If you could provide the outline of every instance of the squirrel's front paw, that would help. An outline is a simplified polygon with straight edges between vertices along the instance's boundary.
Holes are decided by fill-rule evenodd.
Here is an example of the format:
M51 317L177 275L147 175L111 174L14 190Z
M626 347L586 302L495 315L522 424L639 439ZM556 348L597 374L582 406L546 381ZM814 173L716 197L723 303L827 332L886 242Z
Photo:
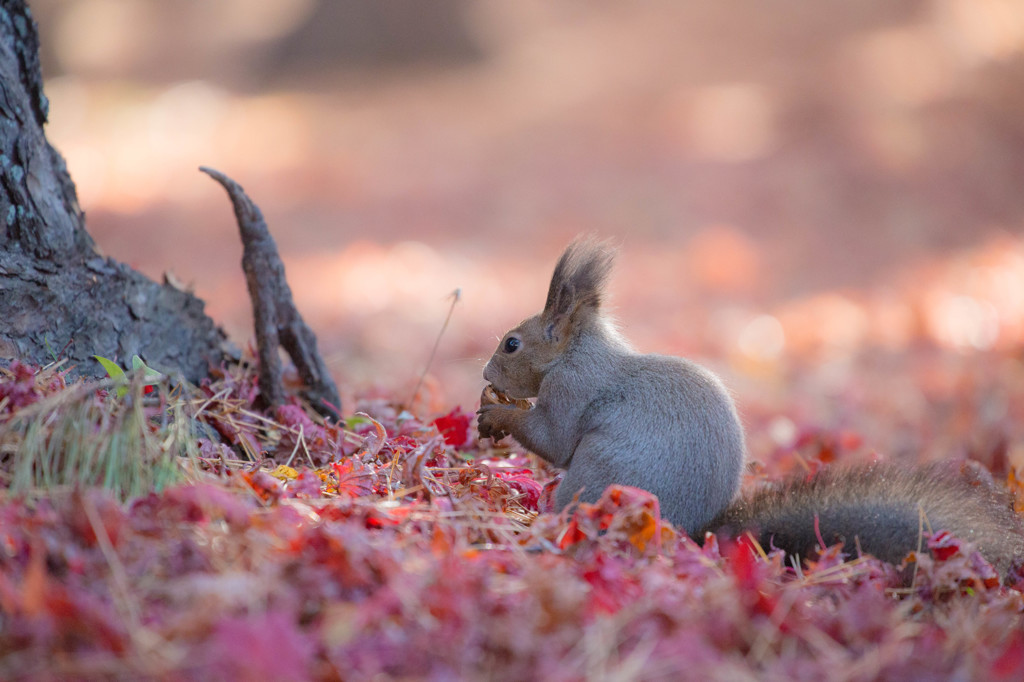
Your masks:
M491 438L493 442L497 442L509 435L508 420L506 419L508 411L516 408L511 408L507 406L498 404L483 405L478 411L478 431L481 438Z

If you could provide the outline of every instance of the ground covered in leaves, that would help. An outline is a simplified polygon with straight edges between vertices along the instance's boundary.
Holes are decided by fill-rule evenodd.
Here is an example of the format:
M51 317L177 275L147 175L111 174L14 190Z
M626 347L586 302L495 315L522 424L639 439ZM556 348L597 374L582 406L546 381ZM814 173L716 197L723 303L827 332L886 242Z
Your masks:
M67 383L58 368L41 369L15 364L0 374L0 450L4 490L0 498L0 677L6 679L187 679L191 680L528 679L1020 679L1024 672L1024 600L1018 586L1003 586L972 549L947 536L933 538L934 556L920 556L912 586L903 585L894 567L832 547L818 561L799 567L724 539L700 546L657 518L656 501L637 489L610 489L601 501L565 516L545 513L555 473L520 452L483 448L475 440L470 415L458 408L429 420L381 400L367 401L341 426L315 421L298 403L262 413L252 405L258 394L251 372L231 370L200 387L130 385L126 392L108 383ZM871 456L857 434L801 424L793 434L778 424L801 419L797 404L786 418L754 407L746 417L753 432L774 434L775 445L752 439L765 464L752 472L748 486L792 467ZM929 363L930 384L911 371L937 404L929 439L957 438L958 419L942 419L943 401L959 401L959 421L984 404L965 395L963 376L984 377L1009 406L989 428L1007 432L1024 394L1012 381L1021 371L1016 353L978 355L967 367ZM988 448L986 466L1013 476L1004 445ZM174 468L134 489L135 481L169 460ZM113 458L128 446L135 463ZM945 397L942 386L960 386Z

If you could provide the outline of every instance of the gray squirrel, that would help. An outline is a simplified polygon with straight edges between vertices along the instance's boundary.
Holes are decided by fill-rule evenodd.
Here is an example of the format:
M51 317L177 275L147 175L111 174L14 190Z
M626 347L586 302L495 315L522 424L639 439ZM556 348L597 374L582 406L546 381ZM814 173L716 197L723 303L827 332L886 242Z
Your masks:
M946 530L971 543L1004 575L1024 563L1024 531L1006 492L951 465L833 468L808 478L797 478L763 490L747 499L738 498L745 455L743 428L728 390L713 373L686 359L637 353L620 334L600 305L615 253L605 243L587 238L575 240L560 257L553 273L544 309L505 334L483 372L484 378L503 400L484 399L478 414L479 434L497 441L509 434L529 450L566 472L554 495L558 510L575 500L595 502L609 484L642 488L658 496L662 515L700 543L707 532L754 533L765 549L775 547L803 557L812 557L821 537L829 545L842 540L847 551L859 550L895 564L920 547L920 529ZM532 409L522 409L526 398L537 398Z

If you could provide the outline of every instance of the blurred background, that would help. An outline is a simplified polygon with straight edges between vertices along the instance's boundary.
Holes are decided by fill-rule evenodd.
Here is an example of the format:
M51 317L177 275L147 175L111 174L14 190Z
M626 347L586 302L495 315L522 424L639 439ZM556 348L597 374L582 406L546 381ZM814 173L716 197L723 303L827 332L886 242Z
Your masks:
M42 37L51 140L67 159L91 233L103 251L158 279L167 270L192 287L239 344L251 338L251 322L234 219L224 191L195 169L202 164L222 170L241 183L264 212L284 258L298 306L319 336L322 350L347 394L378 389L398 395L410 390L423 369L456 289L462 293L431 371L432 406L474 406L481 386L480 370L503 331L540 308L553 262L572 237L585 231L611 238L622 247L611 299L625 332L641 350L698 356L726 374L749 414L800 380L818 397L846 390L869 365L890 376L906 369L906 353L926 348L955 359L1022 345L1024 325L1024 0L719 0L620 2L596 0L31 0ZM912 394L902 404L924 410Z

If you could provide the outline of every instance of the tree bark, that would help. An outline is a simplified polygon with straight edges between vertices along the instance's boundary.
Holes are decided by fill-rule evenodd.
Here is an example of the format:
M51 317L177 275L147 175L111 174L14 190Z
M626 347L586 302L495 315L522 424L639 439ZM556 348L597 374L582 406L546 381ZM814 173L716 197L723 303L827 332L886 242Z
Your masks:
M122 361L137 353L152 367L195 382L208 375L210 366L219 364L229 356L225 333L205 314L202 300L167 283L160 285L127 266L98 254L85 228L84 217L63 158L47 141L43 128L47 119L48 103L43 92L37 29L24 0L0 0L0 358L15 358L43 365L59 357L70 359L76 375L103 376L105 372L91 356L95 354Z

